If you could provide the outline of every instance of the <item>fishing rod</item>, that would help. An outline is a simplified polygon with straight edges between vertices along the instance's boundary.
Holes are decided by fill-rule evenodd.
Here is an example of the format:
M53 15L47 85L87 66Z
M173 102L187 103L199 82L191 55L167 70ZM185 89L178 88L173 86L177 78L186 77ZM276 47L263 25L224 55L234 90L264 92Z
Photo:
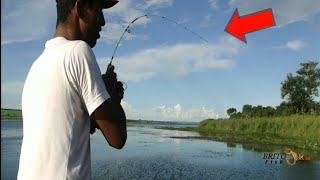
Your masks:
M197 37L202 40L208 43L208 41L204 38L188 28L177 22L164 16L157 15L153 14L147 14L140 16L131 21L127 27L125 29L120 37L120 38L117 43L112 55L110 62L109 62L107 70L111 67L112 63L113 60L116 52L121 41L126 33L131 33L130 28L130 26L134 23L139 19L142 18L157 17L169 22L173 23L190 32ZM127 89L127 85L124 82L120 81L119 80L117 86L123 87L123 83L124 84L126 85L125 91Z
M204 38L188 28L177 22L164 16L157 15L151 14L146 14L141 16L140 16L136 18L132 21L131 22L126 28L123 32L119 40L118 41L116 46L113 52L109 65L111 65L118 47L126 32L131 33L130 29L129 29L131 25L139 19L145 17L145 18L154 17L158 17L166 21L171 22L190 32L197 37L204 41L208 43L208 41Z

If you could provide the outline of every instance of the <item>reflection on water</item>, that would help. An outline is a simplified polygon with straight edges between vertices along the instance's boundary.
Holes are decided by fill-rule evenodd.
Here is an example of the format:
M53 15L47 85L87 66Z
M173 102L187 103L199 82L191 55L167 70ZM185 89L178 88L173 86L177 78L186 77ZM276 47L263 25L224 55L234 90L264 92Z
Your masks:
M121 150L117 150L110 147L105 140L102 134L98 132L91 136L92 172L94 179L167 179L319 179L320 175L320 169L319 152L310 152L303 150L292 148L298 153L302 153L311 157L311 161L299 161L293 166L289 166L286 162L274 164L277 159L273 159L273 163L268 162L264 159L265 153L283 153L286 147L276 146L250 144L228 143L197 139L200 135L195 132L174 131L155 129L160 125L140 124L131 124L128 128L128 138L126 146ZM1 179L16 179L22 134L21 122L1 121Z

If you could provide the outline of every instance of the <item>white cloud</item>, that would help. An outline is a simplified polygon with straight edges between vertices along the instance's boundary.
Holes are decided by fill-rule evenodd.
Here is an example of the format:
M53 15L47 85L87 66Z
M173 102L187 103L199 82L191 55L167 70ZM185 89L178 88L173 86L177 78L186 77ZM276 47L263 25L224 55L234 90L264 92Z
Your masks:
M104 27L104 30L100 32L101 39L100 40L105 42L108 44L114 44L118 42L121 36L125 30L127 26L119 24L120 23L109 23L105 29ZM148 40L149 38L147 35L135 33L130 33L124 32L126 33L120 43L123 43L125 39L126 40L138 39L139 40Z
M219 4L218 6L219 0L208 0L209 3L211 7L216 9L219 8Z
M216 119L221 117L222 116L213 109L207 109L206 107L191 109L187 109L185 110L181 104L177 104L172 107L164 106L159 106L158 109L159 114L158 115L160 119L168 120L183 121L198 121L210 118Z
M300 40L292 40L294 41L290 41L286 43L286 47L293 50L297 51L301 49L306 46L306 43L304 41Z
M2 45L11 43L31 41L53 36L55 30L56 20L56 4L54 0L31 0L27 1L11 0L2 3L1 12L2 29L1 38L1 43ZM106 21L106 25L101 34L101 40L110 43L110 41L114 41L119 39L126 26L135 18L145 14L146 8L160 8L172 5L173 0L121 0L117 5L110 9L104 10L104 13ZM131 35L125 35L125 39L147 39L148 37L139 34ZM150 19L142 18L139 21L135 22L135 26L145 25L150 22Z
M124 81L140 81L160 76L184 76L190 73L216 69L227 69L233 67L234 63L234 56L238 54L240 47L239 42L235 42L234 38L227 37L229 38L223 38L222 41L216 44L203 43L199 44L181 44L161 46L155 48L145 49L134 54L115 57L113 64L117 67L117 71L120 79ZM104 72L110 59L109 57L107 58L99 58L98 62L102 72Z
M210 26L214 24L211 16L207 15L209 16L204 16L204 18L200 25L200 27L205 28Z
M1 82L1 94L22 94L23 86L24 86L24 82L20 82L21 81L17 82Z
M139 7L141 7L143 9L147 9L151 7L160 8L158 7L171 6L173 4L173 0L146 0L144 3L139 5Z
M21 109L21 100L24 83L25 82L16 81L18 82L1 82L1 107L7 108L20 109Z
M277 26L280 27L284 26L288 24L300 21L305 21L320 13L320 0L303 0L305 1L299 0L266 0L262 1L252 0L232 0L228 2L231 8L230 10L233 11L238 8L240 16L241 16L259 11L269 8L272 8L275 18Z
M106 22L107 24L108 22L108 16L114 17L114 19L112 18L109 20L114 20L117 22L121 21L122 22L126 24L130 23L133 19L137 17L145 14L143 10L139 9L136 8L137 4L136 5L136 1L128 0L121 0L118 4L111 8L104 11L105 12ZM139 24L139 22L135 23L138 24Z
M225 117L224 113L220 114L215 111L214 109L210 109L205 107L189 109L184 109L182 105L178 103L178 104L171 106L162 105L157 107L155 107L148 109L144 108L142 109L138 109L134 107L126 101L122 100L121 104L123 107L125 111L126 115L128 119L137 119L150 120L171 121L199 121L210 118L216 118L214 119Z
M167 6L171 6L174 0L143 0L145 1L137 0L121 0L117 5L112 8L105 11L106 25L101 33L101 40L109 44L112 44L118 41L125 29L134 19L147 14L145 11L149 8L162 8ZM135 39L144 40L148 39L148 36L141 34L133 33L135 34L126 33L122 40L130 40ZM151 22L151 18L144 17L134 22L134 26L144 26ZM107 20L110 19L110 22Z
M191 21L191 18L189 17L185 17L182 19L177 21L177 23L183 25L181 24L185 24Z
M139 112L137 111L139 110L134 109L133 106L126 101L124 100L121 101L121 106L122 106L125 112L128 119L141 119L142 114Z
M53 29L55 25L55 15L56 17L55 2L52 0L33 0L27 1L12 0L4 2L5 6L0 8L2 9L1 16L2 25L1 32L1 45L17 42L22 42L40 39L49 34L47 33L53 33Z

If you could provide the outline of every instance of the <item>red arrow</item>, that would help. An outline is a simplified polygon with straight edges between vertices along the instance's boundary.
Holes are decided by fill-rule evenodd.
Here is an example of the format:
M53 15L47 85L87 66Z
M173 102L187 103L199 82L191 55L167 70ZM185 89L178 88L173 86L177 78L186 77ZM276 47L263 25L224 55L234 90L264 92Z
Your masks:
M245 34L255 31L256 31L270 27L275 26L275 22L271 8L269 8L269 9L239 17L238 9L236 9L233 15L225 29L226 32L232 35L246 43L248 43L246 41Z

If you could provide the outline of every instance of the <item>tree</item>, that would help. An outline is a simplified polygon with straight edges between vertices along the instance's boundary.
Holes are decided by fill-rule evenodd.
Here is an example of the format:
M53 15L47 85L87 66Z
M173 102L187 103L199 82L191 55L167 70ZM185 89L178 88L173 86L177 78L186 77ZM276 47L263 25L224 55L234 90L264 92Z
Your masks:
M279 116L286 116L294 114L294 110L292 106L286 102L284 100L280 105L276 107L276 114Z
M243 116L247 118L250 117L251 117L252 111L252 105L251 105L245 104L247 105L243 105L242 112Z
M287 75L287 79L281 83L282 87L281 88L281 94L282 98L287 98L288 104L292 105L293 109L294 109L295 113L306 113L311 111L314 107L315 102L313 101L314 97L318 96L318 89L320 86L320 69L316 66L320 63L310 61L312 62L303 63L299 64L302 66L296 73L298 74L294 77L291 72Z
M320 102L316 102L315 105L314 112L313 113L317 115L320 115Z
M269 106L268 106L264 108L263 111L263 116L270 117L274 116L276 113L275 109L273 107Z
M234 108L230 108L228 109L227 110L227 114L231 117L237 113L237 110Z
M259 105L258 106L254 106L252 109L252 112L251 116L254 117L262 117L262 112L263 106Z

